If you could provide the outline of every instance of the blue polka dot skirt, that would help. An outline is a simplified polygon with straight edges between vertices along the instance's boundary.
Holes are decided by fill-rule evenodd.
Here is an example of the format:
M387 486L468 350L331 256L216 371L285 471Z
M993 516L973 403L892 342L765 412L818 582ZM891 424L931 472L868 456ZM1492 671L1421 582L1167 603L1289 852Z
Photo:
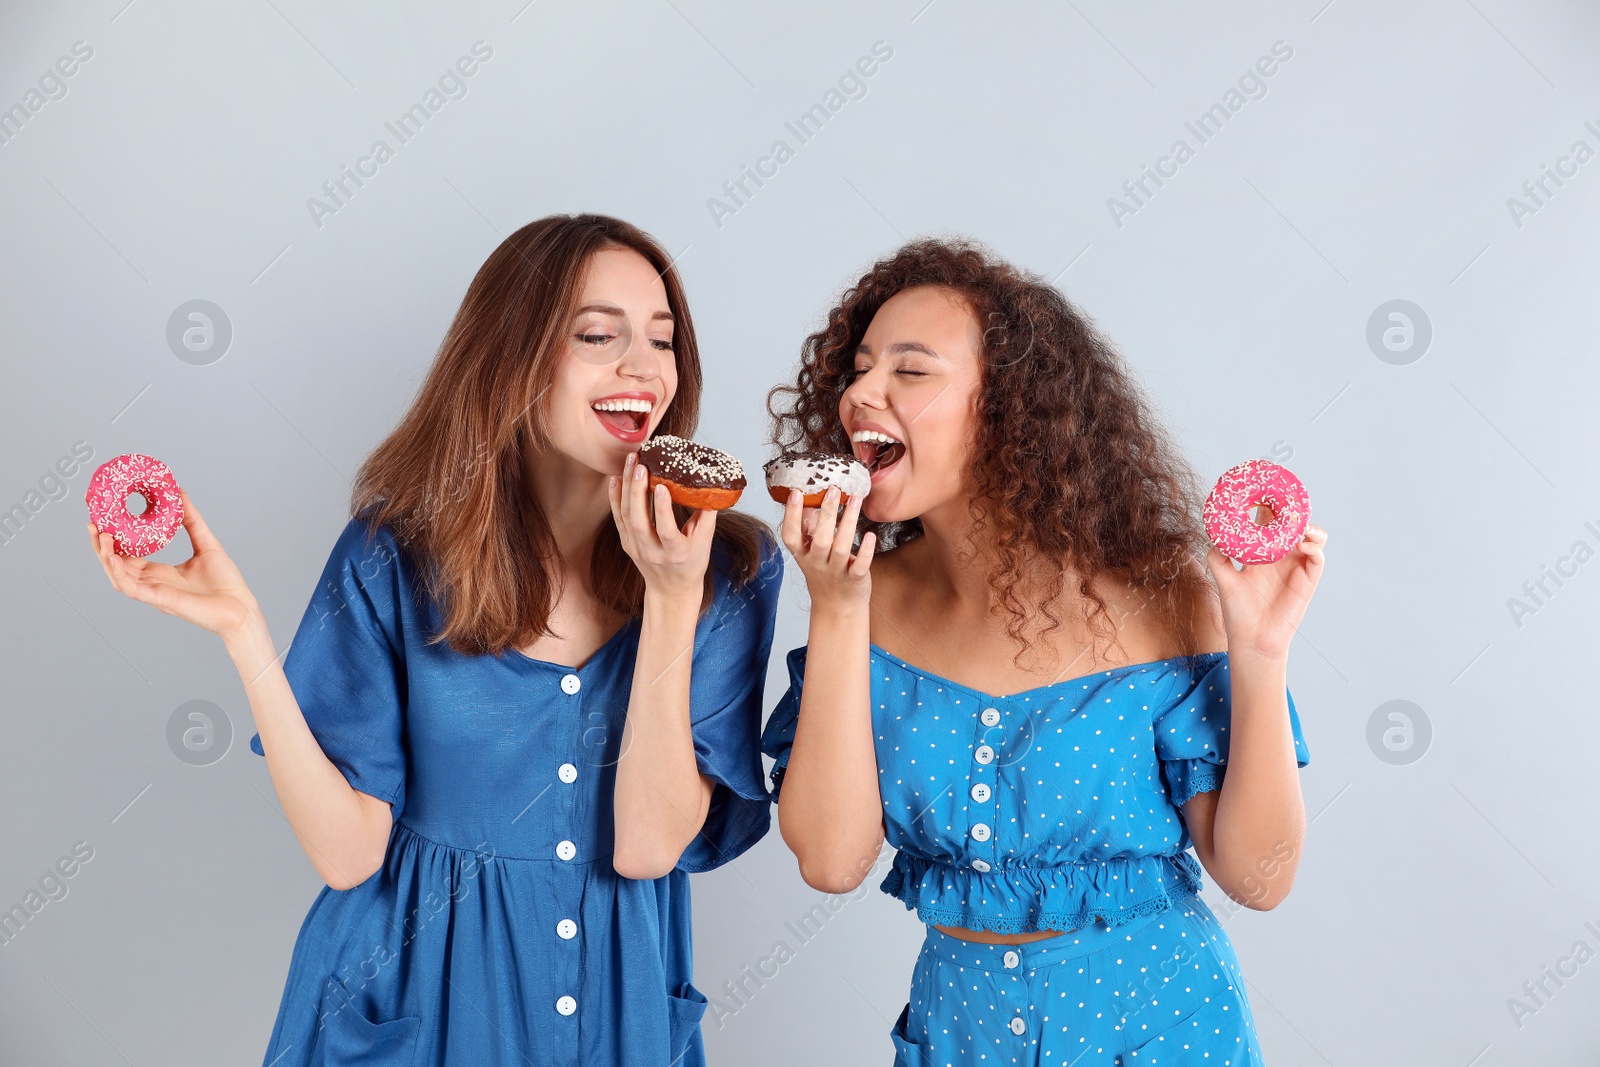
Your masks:
M1137 1064L1260 1067L1261 1055L1242 975L1231 943L1214 914L1195 894L1182 894L1170 909L1112 928L1100 923L1053 937L1015 945L988 945L951 937L930 926L914 967L909 1001L892 1029L896 1067L961 1067L978 1064L1000 1067L1130 1067Z

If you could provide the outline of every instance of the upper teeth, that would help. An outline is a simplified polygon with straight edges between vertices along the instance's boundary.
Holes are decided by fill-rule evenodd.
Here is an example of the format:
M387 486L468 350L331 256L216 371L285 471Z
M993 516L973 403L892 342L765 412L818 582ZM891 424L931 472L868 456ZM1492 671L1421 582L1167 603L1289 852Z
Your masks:
M878 431L868 430L861 430L851 434L850 440L854 443L867 442L879 443L892 445L902 443L896 439Z
M591 406L596 410L603 411L631 411L649 413L653 406L651 401L643 399L623 398L617 398L598 401Z

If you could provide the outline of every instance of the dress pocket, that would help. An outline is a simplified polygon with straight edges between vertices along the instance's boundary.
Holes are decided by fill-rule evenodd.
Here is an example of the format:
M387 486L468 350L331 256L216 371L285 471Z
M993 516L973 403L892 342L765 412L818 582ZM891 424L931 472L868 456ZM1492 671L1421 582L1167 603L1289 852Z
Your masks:
M911 1007L908 1001L889 1033L896 1051L894 1067L933 1067L934 1063L932 1045L911 1041L908 1026Z
M317 1067L409 1067L414 1061L421 1019L416 1016L397 1017L379 1021L369 1016L367 1008L331 979L324 987L319 1008L319 1022L308 1063Z
M708 1005L707 998L689 982L684 982L675 993L668 993L669 1039L670 1062L675 1065L679 1063L699 1030L699 1025Z

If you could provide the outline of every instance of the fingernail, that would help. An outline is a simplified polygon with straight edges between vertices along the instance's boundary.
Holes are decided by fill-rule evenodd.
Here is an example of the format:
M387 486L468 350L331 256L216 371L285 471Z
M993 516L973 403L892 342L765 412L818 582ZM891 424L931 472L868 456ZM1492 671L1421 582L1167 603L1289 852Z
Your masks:
M645 469L641 466L635 466L633 476L636 481L644 479L646 475Z

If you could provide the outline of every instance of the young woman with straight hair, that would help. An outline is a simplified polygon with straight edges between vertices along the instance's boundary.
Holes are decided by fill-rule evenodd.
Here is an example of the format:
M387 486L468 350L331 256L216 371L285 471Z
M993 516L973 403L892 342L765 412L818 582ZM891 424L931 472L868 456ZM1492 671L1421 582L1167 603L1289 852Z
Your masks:
M282 667L256 600L189 498L183 501L194 557L177 567L115 555L105 534L95 548L115 589L220 635L244 681L266 765L293 833L326 883L300 929L266 1065L693 1065L705 1062L699 1027L707 999L693 987L688 876L734 859L767 831L770 814L758 748L763 686L782 567L775 539L756 519L736 513L688 512L649 490L634 453L652 432L691 436L698 417L703 373L684 290L663 248L636 227L601 215L540 218L507 238L478 270L411 409L364 463L352 489L351 518L337 540Z

